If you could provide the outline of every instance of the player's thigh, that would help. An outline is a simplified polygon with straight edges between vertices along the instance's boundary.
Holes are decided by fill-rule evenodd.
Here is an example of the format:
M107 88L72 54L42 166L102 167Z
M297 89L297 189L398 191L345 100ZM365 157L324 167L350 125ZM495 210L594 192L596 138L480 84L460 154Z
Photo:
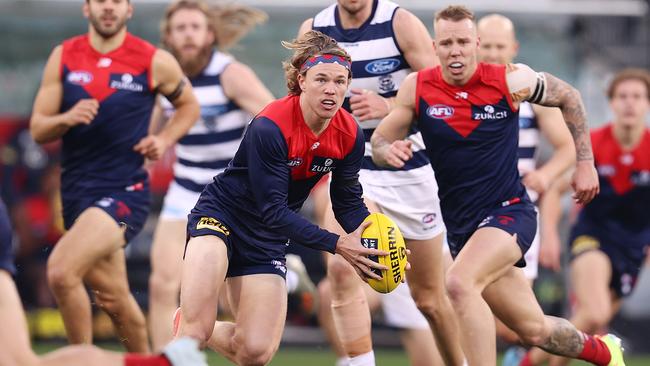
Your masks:
M151 252L151 257L152 275L166 283L172 283L179 284L182 264L182 260L186 237L187 220L160 218L154 234Z
M124 231L111 216L101 209L96 207L89 207L77 219L70 229L59 241L52 252L48 260L48 266L53 266L72 273L82 276L87 272L96 261L119 249L125 244Z
M407 281L411 289L416 293L422 291L433 292L442 294L444 291L444 270L442 244L445 233L441 233L433 238L426 240L415 240L409 239L406 243L407 247L411 252L408 260L411 265L411 269L407 273Z
M236 319L235 342L241 347L252 350L266 349L273 353L278 348L284 327L287 309L286 281L276 274L255 274L228 278L227 283L230 295L237 299L236 304Z
M486 287L483 293L483 297L490 307L497 318L510 328L520 335L535 333L544 325L544 314L536 299L535 295L526 278L522 270L519 268L510 266L508 271L497 280Z
M37 365L37 358L31 349L26 320L20 299L17 290L13 281L9 274L0 268L0 366L10 366Z
M478 285L481 289L493 282L507 272L521 256L521 250L517 244L516 239L516 235L512 235L505 231L494 227L485 227L478 230L471 236L454 261L447 274L449 278L452 282L461 282L471 285Z
M577 301L578 311L585 311L591 314L609 317L612 310L612 297L610 289L610 283L612 275L612 265L610 260L606 254L599 250L590 250L580 254L572 260L570 268L572 288Z

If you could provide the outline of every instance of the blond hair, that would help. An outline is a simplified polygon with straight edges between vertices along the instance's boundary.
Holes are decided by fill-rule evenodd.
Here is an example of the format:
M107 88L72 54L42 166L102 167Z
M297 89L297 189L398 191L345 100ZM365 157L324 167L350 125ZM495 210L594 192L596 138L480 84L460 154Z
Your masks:
M209 3L203 0L177 0L168 6L161 22L161 26L162 43L166 48L170 48L166 41L170 31L170 26L169 22L174 13L182 9L200 10L207 17L209 30L215 35L214 46L222 50L226 50L237 44L237 42L247 34L257 25L263 23L268 19L268 15L263 11L250 7L233 3Z
M474 22L475 18L473 12L466 7L461 5L451 5L435 13L435 22L441 19L448 20L455 22L462 21L460 20L468 19Z
M294 51L294 54L287 60L283 62L287 86L289 94L298 95L302 92L298 82L298 75L301 74L301 68L307 59L313 56L320 55L335 55L344 58L346 61L351 62L351 58L347 52L342 48L338 44L334 39L318 31L310 30L300 37L289 42L282 40L282 45L286 48ZM352 78L351 71L348 79Z

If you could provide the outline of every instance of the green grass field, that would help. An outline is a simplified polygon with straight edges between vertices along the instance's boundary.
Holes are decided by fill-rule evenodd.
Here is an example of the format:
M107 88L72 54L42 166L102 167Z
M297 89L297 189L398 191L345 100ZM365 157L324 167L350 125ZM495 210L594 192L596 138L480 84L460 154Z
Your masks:
M282 347L270 365L275 366L333 366L335 361L335 355L327 349L323 348L304 348ZM400 350L394 350L380 350L376 351L376 361L378 366L404 366L408 365L408 361L404 352ZM626 358L626 366L646 366L650 365L650 356L631 356ZM228 365L232 365L221 357L212 352L208 352L209 365L213 366ZM34 344L34 350L38 353L42 353L50 351L60 347L60 345L52 344ZM588 365L587 363L575 362L570 365L577 366ZM119 347L110 345L102 347L109 349L119 349Z

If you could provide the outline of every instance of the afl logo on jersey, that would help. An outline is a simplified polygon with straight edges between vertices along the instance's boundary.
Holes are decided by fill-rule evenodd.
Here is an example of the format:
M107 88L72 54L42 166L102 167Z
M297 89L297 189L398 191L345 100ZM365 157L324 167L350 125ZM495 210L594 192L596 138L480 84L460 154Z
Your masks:
M72 84L79 85L86 85L90 83L93 79L93 75L87 71L83 71L79 70L80 71L71 71L67 76L67 81Z
M400 60L393 58L383 59L374 61L366 64L365 69L368 73L376 75L385 74L389 73L397 69L401 63Z
M144 89L143 85L134 81L134 77L128 73L123 74L110 74L110 88L130 91L135 92L142 92Z
M438 104L431 106L427 108L426 112L428 116L439 119L445 119L450 117L454 115L454 110L453 108L446 105Z

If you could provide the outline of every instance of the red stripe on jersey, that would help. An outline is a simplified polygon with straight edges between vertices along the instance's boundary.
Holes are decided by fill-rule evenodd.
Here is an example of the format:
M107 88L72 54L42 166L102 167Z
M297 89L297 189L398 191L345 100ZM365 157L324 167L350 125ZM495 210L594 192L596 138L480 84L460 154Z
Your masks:
M101 102L118 90L110 86L112 80L119 76L127 83L137 77L147 73L146 87L149 92L153 90L151 70L151 65L156 49L153 45L139 38L127 33L122 45L113 51L103 54L95 50L91 45L87 34L71 38L63 42L63 49L61 61L61 71L62 82L66 81L80 86L92 97ZM64 70L69 70L66 76ZM68 80L63 80L64 76Z
M293 180L301 180L310 178L318 174L325 174L334 169L337 162L341 160L352 151L359 130L356 122L350 114L341 108L334 116L325 130L317 137L305 122L300 106L300 96L289 95L270 104L258 116L265 117L275 122L280 129L288 147L288 163L291 167L291 175Z

